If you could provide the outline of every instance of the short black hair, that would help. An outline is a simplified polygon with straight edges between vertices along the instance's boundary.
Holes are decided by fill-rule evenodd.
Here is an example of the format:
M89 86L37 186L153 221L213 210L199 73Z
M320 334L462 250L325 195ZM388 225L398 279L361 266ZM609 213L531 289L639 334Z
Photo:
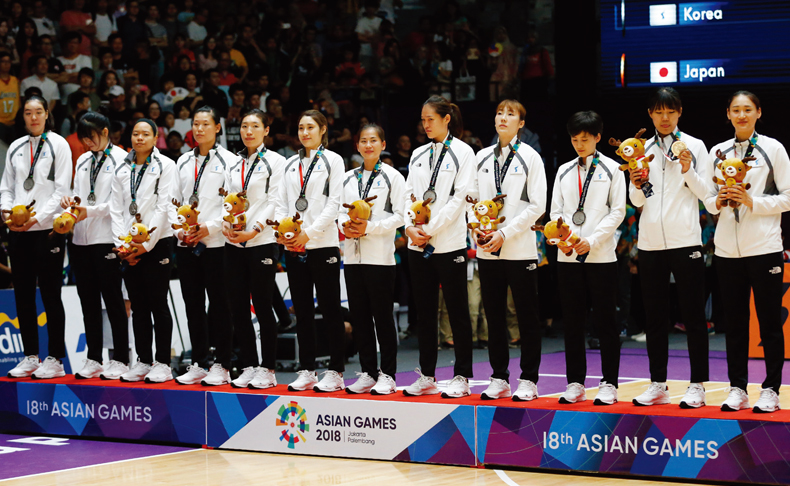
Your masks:
M79 72L79 76L84 76L82 75L88 76L93 80L95 80L95 73L93 69L85 67L86 68L81 68Z
M7 57L11 59L12 59L12 56L8 51L4 50L0 50L0 59Z
M96 112L86 112L80 119L77 125L77 134L79 139L83 139L85 138L92 139L94 134L100 136L104 129L110 129L110 121L106 116Z
M46 57L42 55L34 55L29 58L27 63L28 69L30 72L35 71L36 66L40 59L46 59Z
M166 137L166 139L172 138L174 137L180 139L178 140L183 140L183 138L179 132L175 130L170 130L170 131Z
M247 95L246 94L244 87L241 83L234 83L229 87L228 91L228 95L232 96L238 91L240 91L245 92L245 96Z
M43 93L41 89L35 86L31 86L25 90L23 94L23 98L27 99L32 97L35 96L42 97Z
M603 130L603 121L600 115L593 111L582 111L576 113L569 118L566 126L568 133L571 137L575 136L583 132L586 132L594 136L602 134Z
M68 99L68 104L73 114L77 111L79 104L83 102L86 98L90 99L89 94L83 92L78 90L71 94Z
M648 100L648 110L652 111L663 108L678 111L682 110L682 102L679 94L673 87L660 87L652 94Z
M78 40L78 42L82 42L82 36L79 32L75 31L65 33L62 37L62 42L64 46L66 45L73 40Z

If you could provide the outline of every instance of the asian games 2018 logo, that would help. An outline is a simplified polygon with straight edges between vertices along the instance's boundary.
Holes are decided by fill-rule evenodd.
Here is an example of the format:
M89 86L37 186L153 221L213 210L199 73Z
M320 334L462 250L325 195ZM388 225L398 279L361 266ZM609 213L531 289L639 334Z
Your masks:
M278 412L279 418L276 419L276 426L285 428L280 433L280 441L288 441L288 448L294 449L297 442L306 442L306 438L302 434L309 431L309 424L306 423L307 419L305 410L294 401L290 401L287 406L282 404Z

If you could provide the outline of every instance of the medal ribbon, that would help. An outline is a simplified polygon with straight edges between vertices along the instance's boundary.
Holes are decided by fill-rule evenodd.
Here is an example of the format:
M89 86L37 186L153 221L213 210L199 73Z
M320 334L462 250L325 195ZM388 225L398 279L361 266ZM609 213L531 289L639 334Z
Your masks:
M91 165L90 180L90 194L94 194L95 190L95 185L97 178L102 166L110 152L112 147L110 142L103 152L103 155L100 161L97 161L95 154Z
M671 142L665 154L662 149L662 154L670 161L677 159L676 155L672 153L672 144L681 139L681 133L678 129L676 132L669 134L672 139L672 143ZM663 139L660 134L656 131L656 138L660 143ZM659 147L661 145L659 142Z
M376 164L373 171L370 176L367 183L363 193L362 173L363 171L362 166L360 172L357 172L356 176L358 184L358 188L360 195L360 199L365 199L368 195L373 183L374 179L378 176L381 171L381 161L379 160Z
M582 186L580 172L580 167L577 166L577 172L579 179L579 186L580 198L578 207L576 211L584 211L584 203L586 199L590 183L599 162L598 153L596 152L589 171L588 171L583 187Z
M300 159L299 164L299 171L300 175L301 189L299 197L300 199L305 197L306 189L308 183L312 172L319 158L323 153L324 148L323 145L320 145L306 173L303 177L302 168L302 164Z
M47 134L45 131L41 136L34 157L32 146L32 139L30 143L31 167L30 168L28 178L32 178L34 172L35 166L37 163L45 142L47 138Z
M435 186L438 175L439 169L446 154L449 148L453 138L452 134L448 134L447 139L444 141L442 150L440 154L437 163L433 167L433 169L430 181L428 190L435 192ZM431 144L429 159L429 164L433 162L434 150L432 142Z
M130 186L132 201L134 204L136 201L136 197L137 191L141 183L144 174L150 164L151 156L149 155L146 159L137 177L136 182L134 176L136 168L136 159L132 164L130 178Z
M501 178L500 175L500 171L498 158L494 156L494 175L497 193L498 196L502 194L502 184L514 157L520 146L521 141L517 139L515 146L509 145L510 151L501 171Z
M257 156L255 160L252 164L245 178L245 169L246 157L242 159L242 170L241 174L242 180L242 190L246 191L250 181L253 172L258 163L263 159L267 150L265 147L262 151L258 152ZM301 162L300 164L300 170L301 168Z
M210 152L209 152L203 162L199 171L197 167L198 157L196 154L195 159L195 181L193 189L193 196L197 196L200 182L203 173L206 166L207 166L210 159Z
M742 159L752 156L753 151L757 143L758 135L755 133L753 137L749 139L749 146L746 150ZM736 222L740 222L739 215L739 208L734 208L734 213ZM737 155L737 150L734 150L736 157Z

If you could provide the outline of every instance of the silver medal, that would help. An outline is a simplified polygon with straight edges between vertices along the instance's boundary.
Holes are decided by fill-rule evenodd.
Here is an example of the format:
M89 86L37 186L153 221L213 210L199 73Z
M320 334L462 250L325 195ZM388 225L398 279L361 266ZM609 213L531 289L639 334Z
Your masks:
M427 189L429 190L426 190L423 196L423 201L430 199L434 202L436 201L437 195L435 191L431 189Z
M572 221L575 225L579 226L583 224L586 220L586 215L583 210L579 209L572 216Z
M23 186L25 190L29 191L34 187L35 183L34 179L31 177L29 177L24 181Z
M91 206L95 205L96 201L96 197L94 193L92 192L88 195L87 200L89 205Z
M136 215L138 211L138 207L136 203L136 202L133 201L130 205L129 208L129 212L132 216Z
M296 200L295 207L297 211L305 211L308 209L309 203L308 205L308 200L304 197L300 197Z
M199 203L199 198L197 194L194 194L190 196L188 201L190 205L197 204Z

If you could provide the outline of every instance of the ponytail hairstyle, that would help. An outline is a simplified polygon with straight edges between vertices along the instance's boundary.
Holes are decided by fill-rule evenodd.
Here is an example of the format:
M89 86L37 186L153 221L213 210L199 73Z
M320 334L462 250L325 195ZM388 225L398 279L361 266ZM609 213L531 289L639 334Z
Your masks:
M526 110L522 103L515 99L505 99L499 103L497 108L497 112L507 110L511 110L518 115L520 121L525 121L526 114ZM518 135L520 136L523 128L518 130Z
M23 105L23 112L28 103L32 103L36 102L41 104L47 116L45 123L44 131L50 131L54 129L54 124L53 117L49 109L48 103L46 99L39 95L35 94L25 98Z
M456 104L449 102L446 98L437 95L433 95L425 102L423 106L431 106L437 114L443 118L447 115L452 116L448 126L449 131L454 137L459 138L463 136L463 122L460 110Z
M270 127L271 123L271 119L267 113L257 108L246 111L241 118L243 121L246 117L251 116L257 117L261 122L265 128Z
M373 123L365 123L359 130L357 134L357 140L361 136L362 132L368 129L374 130L382 142L385 142L385 133L382 127L377 124Z
M94 135L97 135L100 139L105 128L108 130L108 137L109 139L110 121L106 116L97 112L86 112L80 119L77 125L77 135L80 140L88 138L92 140Z
M194 122L194 117L201 113L207 113L211 117L214 124L216 125L220 125L220 130L216 134L216 138L223 134L220 119L220 118L215 108L208 105L204 105L196 109L192 117Z
M325 131L323 135L321 143L325 148L328 144L328 123L326 118L320 111L316 110L307 110L302 113L299 118L300 120L304 117L309 117L318 124L319 130L324 127Z
M727 108L729 112L729 108L736 97L740 96L744 96L748 98L755 106L756 110L761 110L761 104L759 98L753 93L749 91L745 90L740 90L733 93L728 99Z

